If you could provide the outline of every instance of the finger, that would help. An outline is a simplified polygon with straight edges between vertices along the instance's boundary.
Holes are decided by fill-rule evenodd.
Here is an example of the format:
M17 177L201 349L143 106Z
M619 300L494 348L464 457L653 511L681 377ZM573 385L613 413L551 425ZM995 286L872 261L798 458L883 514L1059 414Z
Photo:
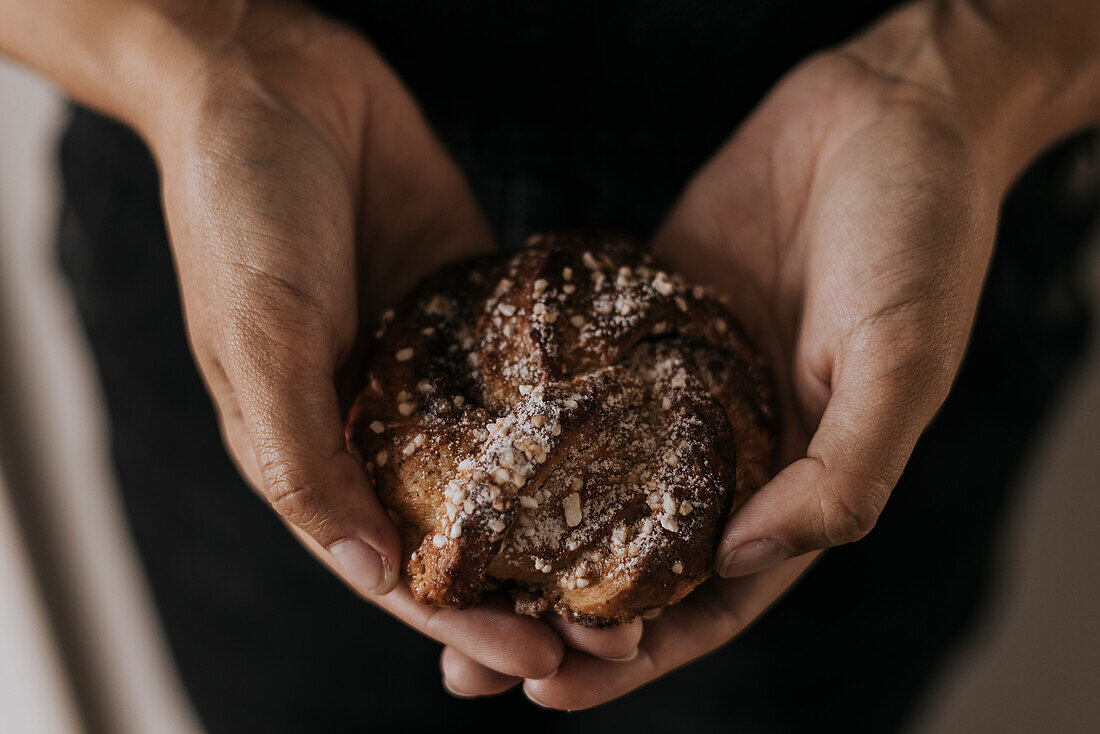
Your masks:
M790 464L745 503L726 525L716 563L717 572L726 577L755 573L793 555L856 541L872 530L919 437L946 396L954 370L950 368L951 360L941 358L933 337L921 323L909 319L895 323L878 323L857 331L834 366L828 401L804 457Z
M812 562L817 554L810 554L788 561L762 574L733 580L715 579L700 587L681 603L667 608L660 618L647 623L647 630L640 643L638 657L628 662L608 662L575 652L568 652L557 673L548 679L524 681L524 693L536 704L548 708L575 710L592 707L619 697L721 646L737 635L787 589Z
M442 685L450 694L460 698L467 698L497 695L505 692L522 682L522 678L504 675L478 663L452 647L446 646L441 654L440 666L443 677Z
M496 597L470 609L427 607L416 602L407 586L403 585L376 603L404 620L415 619L417 628L432 638L456 648L478 663L509 676L540 678L552 675L558 669L564 653L562 641L549 627L538 620L515 614L511 602Z
M569 646L575 649L606 660L620 661L633 659L637 654L639 642L641 638L643 627L641 619L635 619L630 622L613 627L601 629L594 629L566 620L555 614L550 614L547 618L551 626Z
M507 675L530 678L539 678L554 674L560 664L564 651L562 640L549 626L537 619L515 614L513 605L502 597L491 597L478 606L467 609L438 607L417 602L408 584L402 581L389 593L382 595L363 594L365 598L420 633L441 643L455 648L478 663ZM296 528L290 527L301 542L328 566L333 567L334 560L315 540Z
M252 485L255 491L262 493L262 472L251 443L251 438L238 404L231 390L224 391L218 407L221 432L224 444L228 447L232 458L238 470ZM291 524L290 529L304 546L316 557L328 566L333 573L340 576L343 572L331 554L315 540Z
M399 537L375 495L362 465L348 453L333 379L335 351L320 335L332 333L306 298L278 292L282 285L269 283L264 293L241 296L249 306L230 310L217 331L216 366L225 376L215 382L214 394L223 415L230 414L232 423L243 423L249 446L240 446L240 430L229 430L239 465L260 475L248 477L279 515L314 539L334 557L342 577L362 593L383 593L393 588L398 576L394 571L401 552Z

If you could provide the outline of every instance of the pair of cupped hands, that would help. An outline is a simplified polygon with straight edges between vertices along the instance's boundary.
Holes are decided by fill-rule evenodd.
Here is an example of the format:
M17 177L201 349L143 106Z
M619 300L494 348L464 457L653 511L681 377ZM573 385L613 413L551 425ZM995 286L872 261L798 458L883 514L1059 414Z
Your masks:
M768 357L783 416L778 474L729 519L715 559L716 576L657 617L602 631L516 615L503 599L465 610L420 606L399 574L402 545L363 468L345 449L344 410L354 382L361 338L379 311L444 262L492 249L495 241L466 181L392 70L361 35L303 9L256 4L202 74L190 112L164 119L163 133L148 136L162 168L166 214L178 267L192 348L217 407L226 444L243 474L312 553L365 599L442 644L443 684L457 696L493 695L521 684L534 703L574 710L612 700L730 641L788 589L822 549L857 540L872 528L923 429L943 401L961 360L991 252L1002 189L943 95L878 66L881 41L863 39L805 61L786 77L689 183L653 238L652 247L673 269L725 292L744 327Z

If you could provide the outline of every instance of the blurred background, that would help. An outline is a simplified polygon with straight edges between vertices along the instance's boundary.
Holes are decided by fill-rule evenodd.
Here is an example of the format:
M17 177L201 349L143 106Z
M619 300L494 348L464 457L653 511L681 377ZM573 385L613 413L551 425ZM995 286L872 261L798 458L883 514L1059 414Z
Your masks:
M53 89L37 78L0 60L0 732L7 734L197 734L201 731L176 680L112 484L100 397L81 332L54 263L53 236L57 208L55 142L65 108ZM1095 568L1100 559L1100 449L1100 354L1094 353L1048 424L1021 480L1024 484L1003 549L1004 566L1000 586L987 609L984 630L957 655L913 727L913 734L929 734L1093 731L1100 714L1100 586ZM1095 249L1085 277L1100 294L1100 248Z

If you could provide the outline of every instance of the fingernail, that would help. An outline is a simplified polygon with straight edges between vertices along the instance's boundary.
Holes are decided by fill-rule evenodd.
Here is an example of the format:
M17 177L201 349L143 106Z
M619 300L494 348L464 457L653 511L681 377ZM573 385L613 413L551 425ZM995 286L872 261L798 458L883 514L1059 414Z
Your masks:
M638 655L639 650L636 646L631 652L626 655L619 657L602 657L601 659L613 662L626 662L635 659Z
M649 610L641 615L643 620L653 620L659 617L663 610L659 608L657 609Z
M358 538L351 538L334 544L330 547L330 551L339 566L349 580L361 590L378 593L385 586L390 566L386 559L366 543Z
M475 696L458 692L450 685L446 677L442 677L442 686L450 696L460 699L470 699L475 697Z
M726 578L751 574L775 565L792 556L791 552L785 548L775 539L768 538L747 542L736 548L726 556L718 566L719 575Z

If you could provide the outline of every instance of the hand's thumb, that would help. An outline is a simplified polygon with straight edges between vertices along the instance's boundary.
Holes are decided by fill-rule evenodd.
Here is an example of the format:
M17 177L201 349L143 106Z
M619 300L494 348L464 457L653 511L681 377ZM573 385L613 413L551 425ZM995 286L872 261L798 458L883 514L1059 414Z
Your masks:
M831 395L804 458L794 461L749 499L727 524L715 565L722 576L741 576L761 570L791 556L855 541L866 535L874 526L919 437L946 395L954 371L931 351L917 355L882 352L896 348L896 342L885 340L867 346L834 375Z
M284 347L253 323L242 337L233 339L228 357L220 361L233 394L216 396L224 413L226 400L236 400L242 429L232 442L250 480L284 520L306 533L331 554L346 581L362 593L387 593L395 585L402 551L398 534L376 496L363 466L347 452L344 431L331 371L323 358L313 362ZM254 461L242 455L252 451Z

